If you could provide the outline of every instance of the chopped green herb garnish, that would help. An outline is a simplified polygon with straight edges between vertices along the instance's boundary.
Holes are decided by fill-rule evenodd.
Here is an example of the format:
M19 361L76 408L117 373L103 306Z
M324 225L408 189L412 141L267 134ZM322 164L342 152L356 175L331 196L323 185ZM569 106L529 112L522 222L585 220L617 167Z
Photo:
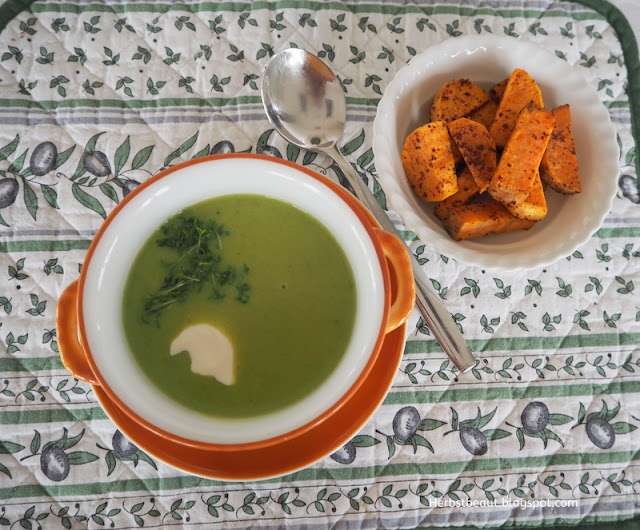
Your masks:
M184 301L191 292L202 290L207 283L211 285L213 299L222 299L225 295L225 287L235 284L238 295L236 299L244 304L248 301L250 286L245 280L249 270L246 264L239 273L234 266L223 264L222 238L228 234L224 226L213 221L204 221L194 216L178 216L166 222L161 228L161 236L155 241L159 246L175 250L177 254L177 260L170 265L161 287L158 291L148 296L144 306L143 320L147 322L175 304Z

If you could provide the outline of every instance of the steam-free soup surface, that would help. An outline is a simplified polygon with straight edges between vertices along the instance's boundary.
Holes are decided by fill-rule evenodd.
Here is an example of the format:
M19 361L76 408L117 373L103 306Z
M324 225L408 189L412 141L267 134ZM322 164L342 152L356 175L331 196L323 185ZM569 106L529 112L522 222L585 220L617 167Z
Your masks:
M135 259L125 287L123 302L124 329L135 359L149 379L169 397L191 409L217 417L247 417L277 410L299 400L319 386L337 366L350 340L356 307L355 279L344 252L330 232L312 216L284 202L257 195L231 195L202 201L177 215L223 225L222 235L209 241L209 248L220 255L219 270L233 269L236 275L224 287L215 282L201 281L197 288L169 307L149 315L149 304L162 289L163 281L175 273L180 252L157 243L165 237L160 228L150 237ZM170 356L170 343L185 329L197 324L208 324L220 330L233 344L235 383L227 386L212 377L192 373L189 353Z

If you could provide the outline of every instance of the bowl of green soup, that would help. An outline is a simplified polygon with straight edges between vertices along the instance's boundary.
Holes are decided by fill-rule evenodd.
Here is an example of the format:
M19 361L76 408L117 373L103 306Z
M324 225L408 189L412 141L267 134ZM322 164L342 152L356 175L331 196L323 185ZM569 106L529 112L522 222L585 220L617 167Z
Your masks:
M302 434L337 411L361 385L379 356L386 335L405 322L413 307L414 293L409 257L401 241L379 228L351 195L321 175L282 160L256 155L237 154L207 157L178 165L158 174L129 194L105 221L89 249L79 280L65 290L57 307L58 331L62 362L74 376L99 386L120 411L143 427L186 446L227 450L265 447Z

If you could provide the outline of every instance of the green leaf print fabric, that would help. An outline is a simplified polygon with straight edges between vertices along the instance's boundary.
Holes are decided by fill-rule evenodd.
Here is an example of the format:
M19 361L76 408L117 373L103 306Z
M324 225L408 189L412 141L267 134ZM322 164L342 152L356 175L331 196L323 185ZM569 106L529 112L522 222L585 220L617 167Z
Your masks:
M608 525L635 526L640 488L640 301L640 192L637 181L640 68L635 38L622 14L605 1L500 0L366 1L159 2L50 0L33 2L9 1L0 6L0 505L0 526L10 528L249 528L437 528L449 526L471 528ZM65 287L78 278L86 252L101 223L124 197L152 175L181 162L216 153L245 152L281 157L323 174L341 177L340 169L327 157L299 149L280 138L265 117L259 92L262 70L273 53L292 46L316 53L338 74L348 101L348 125L339 147L387 209L384 191L378 183L370 132L378 101L397 70L430 45L467 35L500 35L541 45L576 68L599 95L616 129L620 155L619 192L600 230L573 254L543 268L507 273L470 267L440 254L405 227L393 210L388 212L479 359L471 371L461 375L447 358L416 310L409 320L403 357L392 387L380 408L347 445L306 469L266 481L235 483L206 479L178 471L127 439L101 408L90 385L73 378L60 363L55 316L57 300Z

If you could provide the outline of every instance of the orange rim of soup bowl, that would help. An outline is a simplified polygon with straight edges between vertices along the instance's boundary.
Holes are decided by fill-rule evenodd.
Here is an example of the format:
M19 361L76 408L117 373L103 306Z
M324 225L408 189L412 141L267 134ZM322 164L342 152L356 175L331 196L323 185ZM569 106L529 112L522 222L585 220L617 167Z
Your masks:
M79 280L77 302L78 338L96 382L113 403L124 413L137 423L157 434L180 444L205 450L226 451L243 451L267 447L304 434L343 407L367 378L380 353L385 336L385 324L388 318L391 301L391 279L388 265L380 244L374 233L377 224L369 212L346 190L320 174L289 161L263 155L244 153L231 153L202 157L184 162L166 169L155 175L134 189L118 204L101 225L88 250ZM83 312L83 305L86 276L86 272L91 265L91 258L101 239L113 219L132 199L163 177L189 166L209 161L234 158L239 159L254 159L286 166L306 174L328 187L351 208L367 232L375 248L382 275L384 287L384 301L383 314L375 345L368 358L366 364L350 388L330 407L314 419L291 431L262 440L236 443L220 443L206 442L185 438L154 425L128 407L110 387L100 372L89 347Z

